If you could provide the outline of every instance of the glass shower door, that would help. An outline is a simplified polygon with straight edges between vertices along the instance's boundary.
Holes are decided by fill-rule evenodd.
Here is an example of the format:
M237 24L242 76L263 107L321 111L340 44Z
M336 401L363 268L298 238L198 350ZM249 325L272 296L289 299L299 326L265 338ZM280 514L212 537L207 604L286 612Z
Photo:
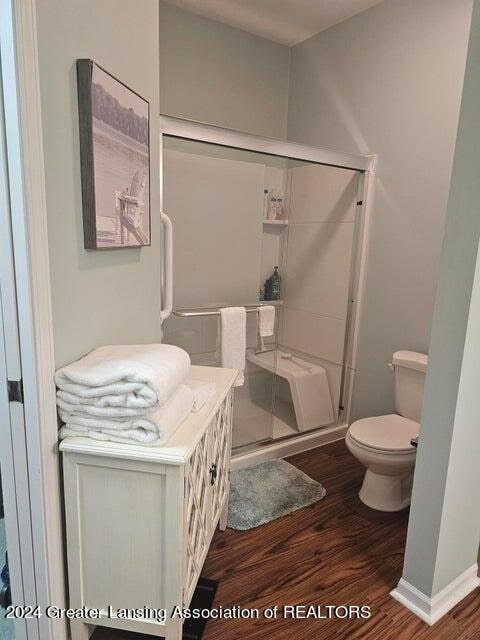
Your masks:
M271 440L273 436L273 415L274 387L275 381L273 372L259 366L254 362L255 354L260 348L258 337L258 313L249 313L247 317L247 348L245 378L245 385L236 388L235 395L232 446L236 448L248 445Z
M255 361L260 348L258 337L258 314L251 310L247 315L247 325L246 338L247 346L244 385L236 387L233 418L233 448L237 448L272 440L274 391L275 377L273 371L257 365ZM220 318L219 314L204 316L182 316L183 313L197 313L199 309L179 309L164 324L164 341L184 348L190 354L192 365L221 366L219 338L220 334ZM269 354L273 361L276 356L276 339L274 335L265 345L263 353ZM210 307L214 309L223 306L235 306L225 303ZM200 312L206 312L204 307Z
M259 350L258 319L259 290L262 283L262 267L265 173L265 160L259 155L213 145L163 136L163 206L173 223L173 281L174 313L163 326L164 341L182 347L190 354L193 365L220 366L220 323L219 308L230 306L243 306L253 309L247 313L245 384L235 389L233 447L237 448L271 440L273 424L273 398L274 372L255 363L251 357ZM271 339L268 347L273 349L275 340Z

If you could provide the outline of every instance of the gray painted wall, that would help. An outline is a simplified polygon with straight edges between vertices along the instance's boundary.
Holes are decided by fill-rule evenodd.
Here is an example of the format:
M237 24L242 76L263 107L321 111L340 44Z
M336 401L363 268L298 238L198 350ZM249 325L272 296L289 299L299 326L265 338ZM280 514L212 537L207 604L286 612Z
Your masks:
M159 110L158 49L158 1L143 0L141 10L132 10L131 0L83 0L79 2L66 2L62 0L38 0L39 55L45 154L48 224L53 301L54 336L56 364L60 366L76 358L100 344L150 342L160 339L160 249L158 161L159 153L159 128L155 115ZM122 249L87 252L83 247L76 75L75 62L77 58L91 58L151 102L151 174L152 246L139 249Z
M371 230L364 312L360 332L358 370L354 393L354 417L384 413L394 409L391 376L385 365L394 350L402 348L428 351L432 315L460 102L472 0L387 0L379 5L292 48L288 134L290 139L344 151L379 154L378 177Z
M287 46L269 41L236 28L198 16L161 2L160 7L160 54L161 112L265 136L282 138L286 136L290 50Z
M480 531L480 505L476 488L480 480L478 453L480 449L480 431L478 427L478 382L480 375L480 267L478 252L480 225L478 206L480 199L480 183L478 179L480 140L478 117L480 110L480 6L477 1L472 26L469 53L452 180L432 332L431 349L422 416L420 445L418 453L404 569L404 578L425 594L433 596L476 562Z

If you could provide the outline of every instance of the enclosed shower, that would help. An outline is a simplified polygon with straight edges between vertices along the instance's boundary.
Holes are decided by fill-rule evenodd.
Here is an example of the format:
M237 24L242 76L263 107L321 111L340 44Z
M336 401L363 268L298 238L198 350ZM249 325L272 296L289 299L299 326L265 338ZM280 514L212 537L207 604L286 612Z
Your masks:
M247 343L245 383L235 391L233 442L234 452L248 451L276 441L299 438L307 433L339 427L346 422L354 371L355 324L362 273L368 158L333 154L328 163L311 160L321 151L278 141L274 153L264 153L269 141L260 139L257 151L254 137L245 136L245 146L227 132L218 145L214 128L188 124L196 139L191 139L174 119L166 118L162 144L163 208L173 223L173 313L164 326L164 340L188 350L194 365L220 366L220 332L219 309L226 306L244 306L247 310ZM275 305L276 315L274 335L266 340L258 337L258 306L263 304ZM236 147L226 146L231 136Z

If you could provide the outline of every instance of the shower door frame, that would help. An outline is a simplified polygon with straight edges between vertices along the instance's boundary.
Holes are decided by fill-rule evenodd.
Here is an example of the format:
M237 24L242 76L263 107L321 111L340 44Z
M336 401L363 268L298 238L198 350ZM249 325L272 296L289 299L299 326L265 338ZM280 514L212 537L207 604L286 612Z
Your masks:
M377 161L377 155L356 155L302 144L290 141L258 136L187 119L160 114L160 204L163 212L163 136L167 135L172 137L276 156L360 172L357 196L357 213L355 221L354 241L352 251L343 363L340 392L340 403L341 413L335 426L322 427L273 441L264 447L262 456L277 457L274 452L282 445L282 455L308 449L344 436L350 421L351 401L357 362L359 328L362 316L362 304L367 262L369 228L372 209ZM265 453L266 448L272 449L272 456ZM298 445L289 447L288 443L294 441ZM251 457L249 452L244 457Z

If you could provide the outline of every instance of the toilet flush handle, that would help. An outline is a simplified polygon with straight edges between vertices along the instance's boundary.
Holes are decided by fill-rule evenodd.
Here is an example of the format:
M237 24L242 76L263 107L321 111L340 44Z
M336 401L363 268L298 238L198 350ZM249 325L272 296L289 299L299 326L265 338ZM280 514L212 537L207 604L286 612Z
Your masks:
M388 367L393 371L394 371L394 367L393 363L387 363L387 367Z

